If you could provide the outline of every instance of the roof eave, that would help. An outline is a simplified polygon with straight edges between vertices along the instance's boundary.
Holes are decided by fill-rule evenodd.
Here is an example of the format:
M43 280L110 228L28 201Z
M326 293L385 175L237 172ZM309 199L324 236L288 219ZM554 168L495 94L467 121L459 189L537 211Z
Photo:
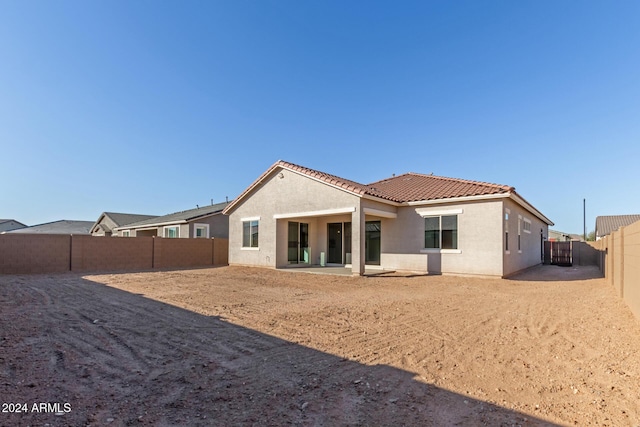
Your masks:
M406 202L406 205L411 206L430 205L434 204L451 203L474 201L497 199L506 198L510 196L510 193L501 193L499 194L492 194L482 195L466 196L426 200L414 201Z
M245 199L249 194L269 177L278 168L292 172L315 181L354 195L360 197L366 196L366 192L355 191L326 181L297 170L296 169L285 164L286 162L280 160L275 163L248 187L232 202L223 209L222 214L229 215L239 203ZM385 199L375 198L378 200L383 200Z

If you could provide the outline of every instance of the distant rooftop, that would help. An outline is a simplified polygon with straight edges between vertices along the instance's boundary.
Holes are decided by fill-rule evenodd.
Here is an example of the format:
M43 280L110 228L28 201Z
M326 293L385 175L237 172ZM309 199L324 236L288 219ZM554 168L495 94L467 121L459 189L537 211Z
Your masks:
M116 228L131 228L150 227L162 224L175 223L183 223L195 219L217 213L222 211L230 202L224 202L220 203L209 205L188 210L181 211L162 216L155 217L133 223L127 224Z
M600 238L608 235L617 230L621 227L627 226L640 220L640 214L634 214L630 215L622 215L600 216L596 217L596 238Z
M50 222L14 230L8 232L6 233L41 234L84 234L86 235L90 234L90 230L94 223L93 221L65 220L60 220L58 221Z

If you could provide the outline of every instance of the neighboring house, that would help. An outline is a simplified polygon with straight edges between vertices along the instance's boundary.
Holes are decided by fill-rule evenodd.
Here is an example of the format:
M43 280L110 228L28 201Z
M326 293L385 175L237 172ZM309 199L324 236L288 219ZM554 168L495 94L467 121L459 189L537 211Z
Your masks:
M209 238L213 237L224 238L228 238L228 218L222 214L223 210L230 202L224 202L216 204L157 217L114 228L118 235L126 237L147 236L157 236L171 238Z
M640 220L640 215L636 214L632 215L624 215L602 216L596 217L596 224L595 228L596 240L600 240L602 237L606 236L624 226L627 226Z
M22 228L27 227L26 225L20 222L13 219L0 219L0 233L6 232Z
M351 268L354 275L363 274L365 267L433 273L486 275L503 277L542 262L544 244L551 221L508 186L413 173L404 174L366 185L279 160L266 171L223 211L229 216L229 264L278 268L304 265L344 265Z
M124 226L137 222L151 219L158 217L153 215L146 215L132 214L108 212L103 212L93 226L92 226L90 233L94 236L110 236L115 235L113 229Z
M86 235L90 234L90 230L94 223L91 221L63 220L50 222L14 230L7 233L39 234L63 234Z
M572 234L550 229L549 231L548 240L551 241L561 242L564 241L570 241L574 240L583 241L584 237L581 235L576 234Z

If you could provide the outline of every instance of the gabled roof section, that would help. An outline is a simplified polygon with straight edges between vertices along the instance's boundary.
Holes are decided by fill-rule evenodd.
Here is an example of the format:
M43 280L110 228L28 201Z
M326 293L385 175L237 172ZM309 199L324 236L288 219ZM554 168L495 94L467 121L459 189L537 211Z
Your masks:
M151 219L158 216L152 215L131 214L125 213L103 212L96 221L91 228L91 233L97 228L101 229L105 232L112 232L111 228L105 224L100 224L101 221L106 217L110 218L116 225L116 227L127 225L136 222Z
M512 198L547 224L554 225L551 221L515 192L515 187L484 182L415 173L409 173L385 179L369 184L363 184L284 161L280 160L275 163L224 209L223 213L227 214L278 168L285 169L301 174L361 197L371 197L383 202L388 202L401 205L412 204L444 202L455 199L494 197L508 197Z
M596 217L596 237L603 237L617 230L621 227L630 225L640 220L640 214L635 214L631 215L623 215L601 216Z
M109 217L113 222L117 224L117 226L122 226L130 224L141 221L152 219L157 217L157 215L153 215L131 214L125 213L105 212L104 215Z
M323 172L284 161L278 160L228 206L223 213L228 213L255 188L275 170L279 168L290 170L320 181L359 196L369 196L391 202L402 203L417 201L435 200L459 197L500 194L507 194L514 189L508 186L488 183L414 173L410 173L378 181L371 184L363 184Z
M391 200L399 202L412 202L476 196L507 194L514 191L514 187L496 184L415 173L407 173L405 174L368 184L368 194L374 195L375 192L384 194Z
M222 211L230 202L223 202L221 203L215 204L188 210L176 212L171 214L155 217L118 227L115 229L150 227L169 224L172 223L184 223L199 218L222 212Z

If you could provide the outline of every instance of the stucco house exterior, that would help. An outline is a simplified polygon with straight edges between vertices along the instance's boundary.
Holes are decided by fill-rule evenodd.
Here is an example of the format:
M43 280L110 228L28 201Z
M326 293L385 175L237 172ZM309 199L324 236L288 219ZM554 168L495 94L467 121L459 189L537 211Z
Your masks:
M222 214L223 209L230 203L228 202L220 203L174 213L145 220L114 228L114 232L119 236L124 237L149 236L156 236L170 238L228 238L228 217Z
M510 186L413 173L395 176L366 185L283 161L277 161L222 211L229 216L229 264L278 268L315 265L342 265L350 267L354 275L361 275L368 268L441 274L466 274L504 277L542 262L544 244L551 221L523 198Z
M137 222L151 219L158 217L153 215L129 214L125 213L103 212L90 230L91 235L96 236L117 236L117 232L113 232L115 228L125 226Z

